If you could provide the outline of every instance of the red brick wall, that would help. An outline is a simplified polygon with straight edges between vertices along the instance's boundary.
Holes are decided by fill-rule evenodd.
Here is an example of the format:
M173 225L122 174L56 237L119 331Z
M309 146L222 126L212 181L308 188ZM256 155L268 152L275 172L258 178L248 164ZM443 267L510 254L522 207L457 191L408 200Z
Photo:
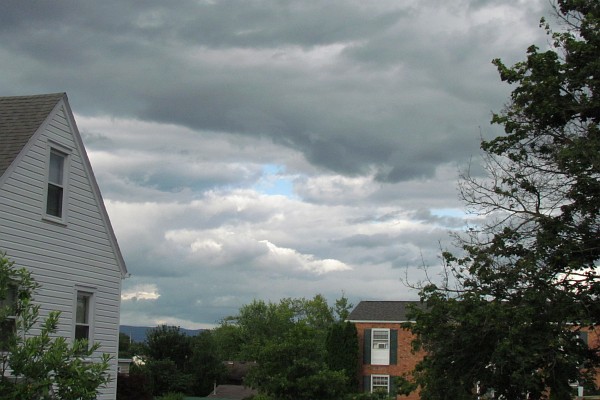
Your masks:
M361 364L359 382L363 391L364 376L375 374L383 374L393 376L401 376L406 374L410 374L416 364L423 357L422 353L413 354L411 351L411 342L414 336L408 331L403 329L399 323L355 323L358 332L360 363ZM372 365L363 363L365 329L371 329L374 328L394 329L398 331L397 361L397 365ZM419 400L418 391L414 391L410 396L397 396L397 399L409 400Z
M589 330L588 331L588 344L590 348L594 348L599 349L600 347L600 327L594 327L593 329ZM600 387L600 370L596 373L595 377L595 381L596 387Z
M388 323L355 323L358 332L359 350L360 357L359 362L361 364L359 382L363 391L364 389L362 386L364 381L363 377L368 375L377 374L381 374L393 376L401 376L405 374L410 374L417 362L421 360L423 356L423 352L413 353L411 350L411 343L414 337L409 331L403 329L400 324ZM397 365L372 365L363 363L365 329L371 329L373 328L396 329L398 332ZM598 348L600 345L600 328L596 328L588 332L588 343L591 348ZM409 396L397 396L397 400L419 400L418 389ZM600 388L600 371L596 376L596 385Z

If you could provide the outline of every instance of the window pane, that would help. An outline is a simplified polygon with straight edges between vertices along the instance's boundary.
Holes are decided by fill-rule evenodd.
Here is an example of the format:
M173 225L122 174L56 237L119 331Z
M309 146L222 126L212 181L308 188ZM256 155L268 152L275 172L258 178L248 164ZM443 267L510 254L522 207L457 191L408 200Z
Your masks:
M75 330L75 339L79 340L84 339L89 339L89 326L85 325L76 325Z
M372 344L374 349L387 349L389 344L389 331L385 330L373 330L373 339Z
M53 183L57 185L62 185L63 183L64 156L53 151L50 154L49 178L48 177L49 182Z
M375 331L374 330L373 335L374 340L387 340L388 338L388 331Z
M52 184L48 184L47 204L46 213L50 215L58 217L62 217L62 210L63 188L59 187Z
M89 307L88 309L89 303L89 297L84 295L78 295L77 299L76 320L76 324L86 324L90 321L88 321Z
M374 376L373 379L373 384L376 385L380 386L381 385L386 385L387 387L387 377L381 376Z

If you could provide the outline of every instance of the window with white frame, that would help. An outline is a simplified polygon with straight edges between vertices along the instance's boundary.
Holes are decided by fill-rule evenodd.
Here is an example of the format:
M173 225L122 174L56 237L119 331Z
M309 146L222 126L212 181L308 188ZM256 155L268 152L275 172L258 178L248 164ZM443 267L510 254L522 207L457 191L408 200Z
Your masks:
M55 148L50 148L48 172L46 199L46 215L60 219L64 218L66 179L65 173L67 166L67 162L68 154Z
M389 349L389 341L390 333L389 329L372 329L372 349Z
M92 310L93 294L88 292L81 291L77 291L76 309L75 316L75 333L74 338L77 340L87 339L90 344L93 339L91 334L93 326L93 315Z
M389 393L389 383L390 379L389 375L372 375L371 378L371 392L379 392L383 391L387 393Z
M0 351L6 351L8 348L8 341L12 335L16 332L16 317L17 287L13 285L9 285L2 299L0 297L0 311L2 314L3 319L0 323Z

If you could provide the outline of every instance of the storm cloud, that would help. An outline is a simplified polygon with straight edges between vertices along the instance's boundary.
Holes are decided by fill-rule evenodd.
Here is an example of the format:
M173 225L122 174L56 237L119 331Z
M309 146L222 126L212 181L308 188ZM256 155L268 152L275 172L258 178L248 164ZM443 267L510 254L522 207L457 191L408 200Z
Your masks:
M546 0L376 1L282 1L184 0L176 2L152 1L60 1L46 2L9 0L0 3L0 86L6 96L66 91L132 277L124 281L122 324L171 323L187 327L210 326L255 298L310 297L319 292L331 300L344 294L352 300L416 298L416 294L399 282L407 274L417 280L422 277L421 266L439 267L439 246L450 246L448 232L464 229L466 218L456 193L457 172L478 157L479 138L496 136L500 128L488 125L493 111L500 111L512 88L500 81L491 60L500 56L508 65L523 58L530 43L545 46L547 39L538 27L539 17L552 15Z

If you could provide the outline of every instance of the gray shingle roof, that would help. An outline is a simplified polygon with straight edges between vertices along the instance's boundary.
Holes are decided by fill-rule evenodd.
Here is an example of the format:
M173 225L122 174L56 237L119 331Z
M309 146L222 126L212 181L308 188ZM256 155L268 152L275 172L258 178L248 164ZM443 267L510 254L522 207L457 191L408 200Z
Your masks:
M31 137L45 120L54 108L57 102L65 96L65 93L48 94L25 96L0 97L0 176L5 172L27 143Z
M407 314L409 310L409 305L414 305L418 307L424 307L419 301L361 301L351 312L348 317L348 321L371 321L402 322L409 321Z

